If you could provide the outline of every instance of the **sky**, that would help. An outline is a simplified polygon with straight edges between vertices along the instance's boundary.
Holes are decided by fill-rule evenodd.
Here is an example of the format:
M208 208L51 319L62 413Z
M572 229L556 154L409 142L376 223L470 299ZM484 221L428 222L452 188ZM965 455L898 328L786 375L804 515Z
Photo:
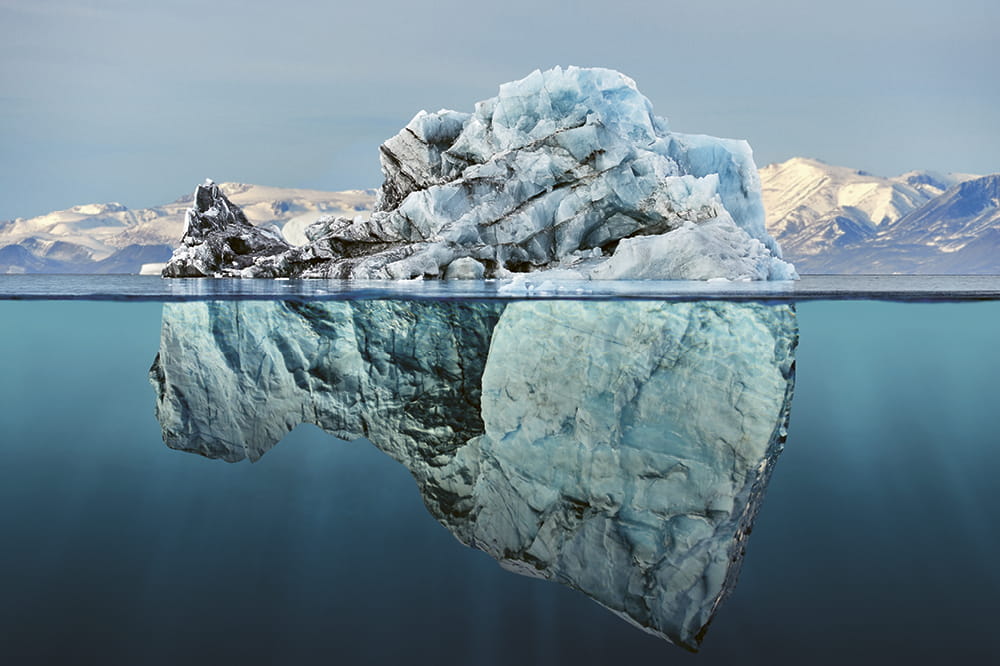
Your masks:
M889 176L913 169L983 173L1000 171L1000 8L996 0L842 0L826 3L767 0L660 1L608 0L475 2L467 0L355 2L194 0L0 0L0 220L36 215L82 203L117 201L134 208L175 200L205 179L331 190L377 187L381 182L377 147L421 109L471 110L475 102L495 95L499 84L557 65L604 66L628 73L674 130L748 139L760 166L802 155Z

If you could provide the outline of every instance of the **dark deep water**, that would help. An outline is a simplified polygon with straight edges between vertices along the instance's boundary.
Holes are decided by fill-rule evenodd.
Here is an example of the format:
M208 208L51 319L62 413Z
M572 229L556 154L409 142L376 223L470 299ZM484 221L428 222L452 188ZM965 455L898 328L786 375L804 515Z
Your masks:
M179 663L298 663L612 664L656 660L662 663L981 663L993 657L1000 575L994 561L1000 549L1000 511L995 492L1000 453L995 414L1000 393L999 302L963 303L810 302L798 304L797 380L786 449L779 460L748 546L739 583L710 628L700 653L693 656L629 625L574 590L505 572L486 554L464 547L428 514L407 470L366 442L341 443L313 426L300 426L257 463L226 464L164 447L147 373L160 341L161 303L0 302L0 663L174 664Z

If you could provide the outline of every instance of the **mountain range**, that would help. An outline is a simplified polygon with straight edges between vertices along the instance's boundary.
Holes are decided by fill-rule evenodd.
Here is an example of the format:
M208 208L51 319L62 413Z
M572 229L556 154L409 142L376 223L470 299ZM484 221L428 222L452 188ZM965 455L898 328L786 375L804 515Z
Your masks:
M147 265L146 272L159 273L158 264L166 262L183 234L185 212L193 203L191 194L164 205L132 210L118 203L92 204L82 205L32 218L0 221L0 273L139 273ZM323 215L352 216L370 209L375 197L375 190L353 190L333 192L273 187L226 182L220 186L228 198L242 209L252 224L278 226L292 243L305 243L304 228Z
M800 273L1000 274L1000 173L984 176L914 171L893 177L882 177L851 168L828 165L818 160L798 157L759 169L768 230ZM0 273L158 273L183 233L185 211L192 203L191 195L161 206L132 210L118 203L82 205L28 219L0 220ZM227 197L242 208L251 223L276 226L291 243L305 243L304 228L324 214L351 217L372 210L375 190L322 191L227 183L220 185Z
M785 255L801 273L910 274L1000 274L1000 175L943 174L927 171L914 171L888 178L805 158L794 158L782 163L765 166L760 172L768 230L778 241Z

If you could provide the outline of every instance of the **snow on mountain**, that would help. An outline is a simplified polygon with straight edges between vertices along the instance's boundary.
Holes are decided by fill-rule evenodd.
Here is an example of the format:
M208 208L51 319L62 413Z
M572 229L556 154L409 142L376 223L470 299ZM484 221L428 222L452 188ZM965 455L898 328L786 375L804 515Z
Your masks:
M994 274L1000 272L1000 174L994 174L960 183L894 222L867 243L845 249L842 257L831 256L827 264L840 272L866 272L858 268L872 266L870 272L889 273Z
M965 174L942 175L929 172L911 172L892 178L879 177L859 170L829 165L814 159L796 157L782 163L769 165L760 170L763 196L769 230L777 237L784 251L796 256L822 253L835 246L858 241L874 236L879 229L894 222L956 184L973 177Z
M918 209L911 212L892 224L889 229L893 238L900 243L935 247L946 253L959 252L971 242L996 227L1000 216L1000 173L963 182Z
M769 165L760 170L768 230L778 240L786 257L803 273L969 273L1000 272L1000 260L982 248L998 246L987 241L993 232L1000 234L997 207L988 184L973 185L997 176L980 177L968 174L941 174L929 171L912 171L889 179L846 167L834 166L809 158L794 158L782 163ZM971 253L960 256L955 253L969 245L980 253L973 262Z
M0 252L0 272L105 272L101 268L119 272L139 272L141 264L167 260L184 232L184 214L193 201L189 195L160 206L131 210L118 203L80 205L32 218L20 218L0 223L0 251L16 244L20 249ZM305 243L303 229L323 215L353 215L370 209L374 199L373 190L354 190L334 192L261 186L238 183L225 183L220 186L230 199L242 208L249 221L258 225L276 225L291 243Z

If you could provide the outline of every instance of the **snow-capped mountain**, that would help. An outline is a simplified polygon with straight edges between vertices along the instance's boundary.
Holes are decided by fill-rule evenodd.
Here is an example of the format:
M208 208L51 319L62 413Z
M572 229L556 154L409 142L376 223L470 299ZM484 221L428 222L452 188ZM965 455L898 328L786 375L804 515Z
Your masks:
M28 219L22 218L0 223L0 272L36 272L131 273L140 272L142 265L166 261L183 234L185 211L191 206L192 198L188 195L167 204L143 209L131 210L118 203L80 205ZM374 190L354 190L333 192L261 186L236 183L224 183L220 187L232 201L242 208L249 221L258 225L273 224L280 228L291 242L304 243L303 229L320 216L330 214L348 216L370 209L375 197Z
M785 256L802 273L1000 273L1000 206L997 201L997 175L981 177L968 174L942 174L926 171L915 171L889 178L805 158L794 158L783 163L766 166L760 170L768 230L778 239Z
M950 187L975 176L960 174L941 175L928 172L912 172L892 178L884 178L851 168L828 165L817 160L797 157L782 163L769 165L760 170L763 197L770 231L778 237L784 251L796 256L821 254L836 246L859 241L877 235L879 228L890 224L941 194Z
M982 176L915 171L888 178L845 167L832 166L811 158L795 158L759 169L768 230L780 243L785 257L802 273L1000 273L1000 174ZM137 273L143 265L165 262L183 234L184 212L192 204L190 195L161 206L132 211L117 203L78 206L29 219L0 222L0 272L28 272ZM304 228L324 213L349 217L373 208L375 190L330 192L227 183L220 186L228 198L242 208L251 223L278 225L286 239L295 244L305 243Z

